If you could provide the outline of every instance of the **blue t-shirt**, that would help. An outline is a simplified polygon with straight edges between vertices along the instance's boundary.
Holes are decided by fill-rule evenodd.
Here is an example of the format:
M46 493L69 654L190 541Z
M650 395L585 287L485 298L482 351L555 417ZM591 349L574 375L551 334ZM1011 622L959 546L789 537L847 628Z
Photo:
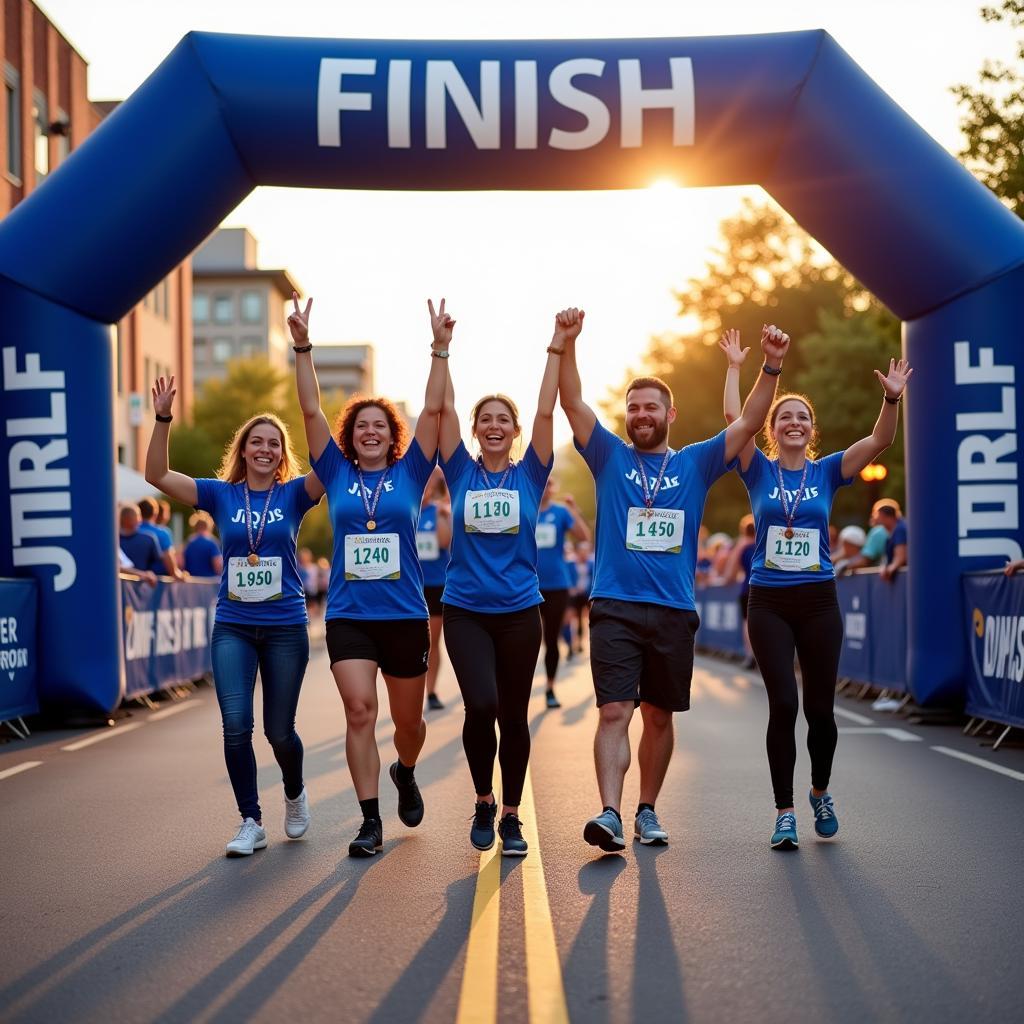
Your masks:
M363 473L366 502L372 505L373 495L384 474L384 482L374 514L375 529L368 532L366 506L360 492L359 476L356 465L345 457L332 437L317 460L311 460L312 467L326 489L334 536L333 554L326 613L326 620L342 618L376 620L428 619L428 612L423 593L423 575L417 555L416 529L423 492L433 467L414 438L402 458L383 470ZM375 536L379 538L384 534L397 535L399 566L397 578L346 579L346 536ZM353 548L353 560L359 559L359 552Z
M216 614L218 621L247 625L287 625L307 622L305 598L296 562L296 537L303 517L315 504L305 491L305 477L298 477L274 487L257 553L263 558L281 558L281 593L279 597L257 602L236 600L229 596L229 562L231 558L247 558L250 552L245 520L244 484L209 478L196 479L198 498L195 507L210 513L216 523L223 547L224 569L222 573ZM266 502L267 492L249 490L253 541L257 536L260 518Z
M210 577L218 575L213 566L213 560L220 555L220 547L212 537L195 533L184 546L183 557L185 571L195 577Z
M833 579L834 573L830 558L829 521L834 496L839 487L851 484L853 478L843 478L841 472L843 452L836 452L821 459L808 461L804 492L792 524L794 529L816 529L818 533L817 569L791 571L766 566L767 539L770 526L786 528L787 521L779 495L777 463L768 459L761 450L756 448L748 470L739 473L748 491L756 525L755 550L749 583L763 586L790 586ZM782 476L791 509L804 471L782 469ZM785 538L776 539L776 546L786 547ZM780 550L779 558L787 553Z
M449 549L438 544L437 551L437 557L427 557L424 553L429 546L432 550L432 544L427 543L419 551L424 587L443 587L445 583L446 571L450 557ZM432 535L437 536L437 505L432 503L424 506L421 510L416 529L418 534Z
M501 489L518 492L520 513L517 533L466 532L466 502L468 492L496 488L503 474L491 475L484 472L461 443L448 461L440 460L452 501L452 534L451 555L442 602L466 609L492 614L518 611L542 603L536 570L537 554L535 531L540 499L553 464L553 458L545 465L541 463L532 445L528 446L523 459L512 465Z
M653 507L657 510L674 510L683 512L682 535L677 552L640 550L627 548L628 509L644 507L644 493L637 460L641 460L647 474L649 490L653 490L665 453L640 453L597 422L585 449L575 443L595 478L597 501L595 532L595 579L591 597L659 604L685 610L695 610L694 583L699 529L708 490L717 479L736 464L725 462L725 430L712 438L675 451L670 449L663 479Z
M894 555L896 546L901 545L907 545L908 539L906 520L902 517L897 520L892 534L888 536L885 549L886 555L886 563L892 562Z
M144 571L150 571L160 574L165 573L165 567L157 541L151 533L142 531L141 528L131 535L120 534L120 548L131 561L136 569Z
M546 508L539 511L537 523L537 543L538 547L537 572L541 591L566 589L571 585L572 581L564 553L565 533L575 524L575 518L567 507L553 502Z
M138 531L151 535L156 539L160 552L163 553L173 546L173 536L170 531L166 527L144 520L139 523Z

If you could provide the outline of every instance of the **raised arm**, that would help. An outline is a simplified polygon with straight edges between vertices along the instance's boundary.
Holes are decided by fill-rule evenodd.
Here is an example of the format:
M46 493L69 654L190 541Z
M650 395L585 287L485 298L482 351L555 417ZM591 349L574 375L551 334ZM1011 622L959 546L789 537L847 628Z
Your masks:
M558 384L560 404L567 417L577 443L585 448L597 422L596 413L583 401L581 382L576 361L575 342L583 326L584 310L567 310L557 316L555 334L552 341L552 347L560 347L562 351L559 361L559 373Z
M572 307L556 314L554 332L547 350L547 359L542 377L531 441L534 450L541 462L546 464L553 454L553 414L558 393L561 361L569 335L575 338L582 326L583 311Z
M428 460L434 459L438 446L440 422L448 380L447 361L455 322L445 311L445 300L443 297L436 313L432 301L428 299L432 331L431 355L430 366L425 391L424 406L416 426L415 436L419 446Z
M751 349L741 347L740 332L736 329L728 329L719 340L718 345L728 359L723 398L723 414L727 425L733 423L741 414L740 379L741 367ZM740 452L741 469L748 468L754 452L755 441L752 439Z
M172 375L168 380L159 376L151 390L153 406L156 415L169 418L167 422L155 421L146 458L145 479L152 485L175 500L193 506L198 502L198 494L195 480L187 475L171 471L169 465L168 444L170 425L169 419L172 415L173 401L176 391L174 387L175 379Z
M300 407L302 412L307 443L311 458L318 459L331 439L330 426L321 409L319 388L312 356L313 347L309 340L308 324L313 299L309 297L304 310L300 309L297 293L293 291L293 311L287 319L295 353L296 382Z
M568 528L568 533L578 541L590 541L590 531L585 520L580 513L577 505L573 496L569 494L565 494L562 498L562 500L573 516L574 521L572 526Z
M891 358L888 376L877 370L873 371L883 388L883 403L872 433L848 447L843 455L841 466L842 475L846 480L856 475L893 443L898 425L899 403L913 370L904 358L897 361Z
M763 426L776 392L779 372L790 342L789 336L774 326L766 325L762 329L761 346L764 357L763 367L737 419L726 428L726 446L725 457L727 462L739 456L746 456L746 464L741 460L741 468L746 468L753 453L753 448L748 446Z

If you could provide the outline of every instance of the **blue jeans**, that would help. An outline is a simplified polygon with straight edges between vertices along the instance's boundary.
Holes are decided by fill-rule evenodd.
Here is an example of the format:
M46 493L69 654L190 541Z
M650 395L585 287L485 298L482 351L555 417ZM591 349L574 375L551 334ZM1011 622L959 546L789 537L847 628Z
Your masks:
M264 731L282 771L285 795L294 800L303 790L302 768L303 746L295 730L295 716L299 694L309 656L308 629L304 623L272 626L252 626L217 621L214 626L211 647L214 680L222 717L225 759L229 777L242 817L262 821L257 786L257 770L252 741L254 725L254 694L257 668L262 679Z

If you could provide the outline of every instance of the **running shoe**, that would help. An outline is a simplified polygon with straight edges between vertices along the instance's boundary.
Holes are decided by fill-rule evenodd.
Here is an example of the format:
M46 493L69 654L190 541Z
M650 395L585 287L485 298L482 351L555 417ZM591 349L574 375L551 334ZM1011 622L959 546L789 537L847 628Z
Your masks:
M247 856L252 855L255 850L262 849L267 846L267 839L265 830L251 817L245 819L239 828L235 837L226 844L226 855L230 857Z
M522 835L522 822L514 813L508 813L501 818L498 827L498 833L502 840L502 857L522 857L527 855L528 845Z
M649 808L645 808L636 815L634 829L635 838L643 845L654 845L663 846L668 844L668 834L661 825L654 810Z
M407 782L400 781L398 774L398 762L396 761L389 767L389 774L398 791L398 816L402 823L408 827L417 827L421 822L424 815L424 805L419 788L414 778Z
M383 846L382 829L382 822L378 819L364 819L355 838L349 845L348 852L350 857L370 857L381 851Z
M489 803L485 801L477 801L475 807L470 834L471 844L477 849L483 851L491 849L495 842L495 829L494 825L497 809L496 801Z
M285 797L285 822L284 827L287 837L291 839L297 839L302 837L308 829L311 820L308 799L306 789L304 788L298 797L293 800Z
M613 810L603 810L600 814L589 820L585 825L583 834L586 842L606 852L623 852L625 844L621 819Z
M546 707L549 709L558 709L562 706L557 697L552 689L548 689L546 692Z
M816 798L813 793L809 793L809 800L815 816L815 833L822 838L832 838L838 833L839 825L831 795L826 792L821 798Z
M434 693L427 694L427 708L432 711L443 710L445 705L443 703Z
M797 835L795 814L791 812L786 812L777 817L775 829L770 842L772 848L783 850L797 849L799 844Z

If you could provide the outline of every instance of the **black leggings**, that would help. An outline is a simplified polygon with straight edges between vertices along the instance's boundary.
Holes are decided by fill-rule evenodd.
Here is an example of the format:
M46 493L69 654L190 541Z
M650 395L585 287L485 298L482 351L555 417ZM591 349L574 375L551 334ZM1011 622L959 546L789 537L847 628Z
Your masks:
M476 793L484 796L492 791L493 763L497 752L502 778L502 802L516 808L521 801L530 750L528 707L541 639L542 627L537 606L515 612L496 614L478 613L445 603L443 614L445 645L456 675L465 706L463 742ZM500 747L495 737L495 721L500 726Z
M567 589L541 590L544 602L540 607L543 629L543 639L545 647L545 669L549 687L554 682L560 657L559 639L569 598Z
M776 808L793 807L793 779L796 757L795 728L799 704L793 652L799 657L803 690L803 711L808 724L807 744L810 756L812 787L827 790L838 736L832 707L844 630L833 579L825 582L782 587L751 586L748 607L748 625L751 647L764 680L769 706L767 749Z

